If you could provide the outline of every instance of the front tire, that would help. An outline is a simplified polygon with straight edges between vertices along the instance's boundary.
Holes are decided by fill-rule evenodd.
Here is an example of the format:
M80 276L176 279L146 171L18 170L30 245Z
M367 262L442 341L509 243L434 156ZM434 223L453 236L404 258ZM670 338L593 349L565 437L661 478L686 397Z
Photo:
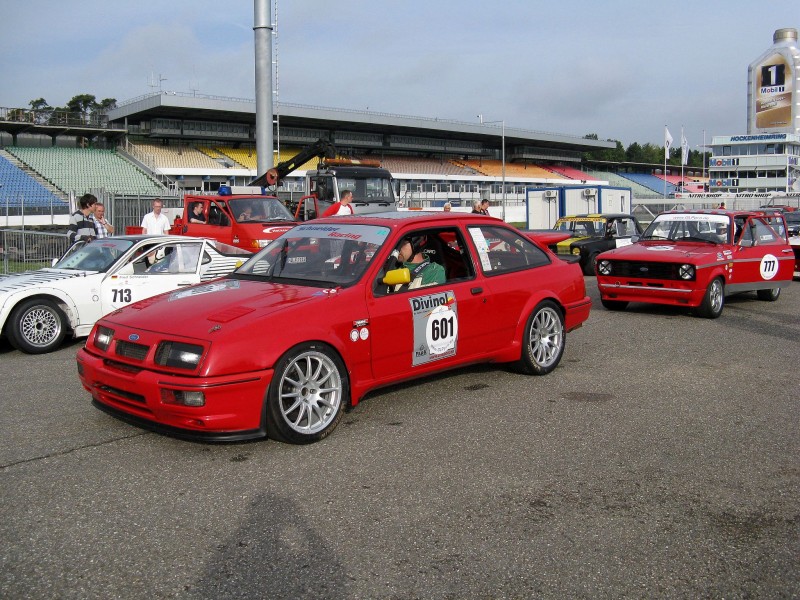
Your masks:
M566 340L562 311L554 302L547 300L537 305L528 318L523 336L523 346L520 360L516 364L517 370L530 375L544 375L552 371L558 366L564 351Z
M621 311L625 309L628 305L628 301L621 301L609 300L601 298L601 303L607 310L616 311Z
M777 300L780 296L781 292L781 288L773 288L769 289L757 290L757 299L764 301L773 302Z
M272 381L267 392L266 407L267 430L270 436L283 441L299 444L316 442L326 437L334 430L341 418L344 406L349 400L349 383L346 369L340 357L329 347L320 343L308 343L296 346L288 351L276 364Z
M31 299L22 302L14 308L7 324L8 337L11 344L20 351L30 354L40 354L50 352L56 349L64 340L66 333L65 325L66 319L63 313L53 301L45 299Z
M724 306L724 286L720 278L716 278L710 282L704 295L702 303L696 310L696 314L701 317L713 319L717 318L722 314Z

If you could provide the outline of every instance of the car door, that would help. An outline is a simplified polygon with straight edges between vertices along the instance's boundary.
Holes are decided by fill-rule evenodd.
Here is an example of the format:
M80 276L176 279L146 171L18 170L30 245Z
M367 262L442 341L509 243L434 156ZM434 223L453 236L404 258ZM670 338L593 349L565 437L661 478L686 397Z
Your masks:
M528 319L524 311L534 288L544 285L540 269L551 265L551 260L545 252L530 240L511 228L504 226L482 224L468 227L468 237L474 244L479 258L478 265L484 276L484 286L491 298L490 310L484 314L484 319L490 323L494 343L504 347L511 343L521 319Z
M733 274L728 284L729 291L733 292L774 287L775 282L792 279L793 254L784 237L773 228L765 217L750 216L744 223L737 221L737 245L735 249Z
M396 247L400 241L410 235L426 235L430 241L428 245L430 260L438 262L445 267L446 283L411 289L404 286L399 289L390 288L382 283L383 274L395 264L383 265L367 293L373 374L379 380L418 375L475 359L491 350L485 346L492 343L491 322L486 312L491 298L476 275L473 259L465 245L463 232L454 227L408 231L393 241L390 247Z
M103 315L127 305L156 295L200 282L200 265L206 241L200 240L187 240L165 242L149 248L144 254L130 261L125 265L108 275L101 285L101 302Z
M233 229L227 209L224 203L213 199L207 201L203 200L206 223L194 223L188 222L184 224L183 233L190 236L212 238L228 244L233 244ZM188 215L191 217L191 210Z

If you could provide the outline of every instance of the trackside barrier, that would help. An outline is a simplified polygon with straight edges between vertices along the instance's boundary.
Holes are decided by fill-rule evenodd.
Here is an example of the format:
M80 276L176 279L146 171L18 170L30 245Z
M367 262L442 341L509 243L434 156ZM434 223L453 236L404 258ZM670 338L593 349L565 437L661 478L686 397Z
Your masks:
M67 238L65 234L15 229L0 229L0 274L5 275L27 271L51 266L52 259L59 258L65 253L69 246Z

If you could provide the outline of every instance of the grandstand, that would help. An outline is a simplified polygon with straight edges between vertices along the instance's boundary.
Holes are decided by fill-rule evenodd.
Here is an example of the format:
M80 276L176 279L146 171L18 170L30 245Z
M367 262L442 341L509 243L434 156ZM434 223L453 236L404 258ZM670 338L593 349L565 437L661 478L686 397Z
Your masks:
M621 176L646 188L657 195L669 195L674 194L677 188L674 184L670 183L664 179L655 175L642 173L634 173L622 172Z
M11 206L18 206L23 203L29 207L47 207L64 205L66 201L48 189L33 177L15 164L12 157L0 152L0 209Z
M584 160L585 152L614 148L614 143L570 135L520 129L512 127L351 110L277 104L273 138L278 149L272 158L275 164L294 157L300 150L322 137L334 143L340 157L375 160L394 174L397 196L418 206L439 205L446 200L464 206L479 198L522 204L530 187L589 183L630 187L635 198L654 198L663 195L664 181L652 175L639 177L627 171L653 170L653 165L604 165L608 170L594 170ZM60 136L51 127L38 131L34 114L23 131L18 123L3 120L13 112L0 107L0 143L36 178L51 183L57 196L103 191L112 194L147 196L179 196L183 193L213 193L222 185L246 185L258 175L255 141L255 102L237 99L157 92L122 103L107 115L107 129L74 130L74 137ZM318 159L312 159L285 178L282 191L289 194L304 193L306 171L317 167ZM669 175L668 192L675 189L674 176Z
M133 164L111 150L55 147L17 147L6 147L7 151L65 194L71 192L82 194L89 190L102 189L112 192L122 192L132 194L161 194L165 188Z

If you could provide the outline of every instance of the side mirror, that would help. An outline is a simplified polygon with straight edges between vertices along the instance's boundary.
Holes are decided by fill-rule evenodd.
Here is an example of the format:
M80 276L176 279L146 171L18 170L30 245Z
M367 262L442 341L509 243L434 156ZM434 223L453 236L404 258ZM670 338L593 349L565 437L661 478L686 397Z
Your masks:
M383 283L390 286L401 284L407 284L411 281L409 268L402 268L390 270L384 275Z
M631 236L631 242L634 243L638 242L640 238L640 235L636 234Z
M58 263L58 259L57 258L53 258L52 260L51 258L51 267L53 267Z

